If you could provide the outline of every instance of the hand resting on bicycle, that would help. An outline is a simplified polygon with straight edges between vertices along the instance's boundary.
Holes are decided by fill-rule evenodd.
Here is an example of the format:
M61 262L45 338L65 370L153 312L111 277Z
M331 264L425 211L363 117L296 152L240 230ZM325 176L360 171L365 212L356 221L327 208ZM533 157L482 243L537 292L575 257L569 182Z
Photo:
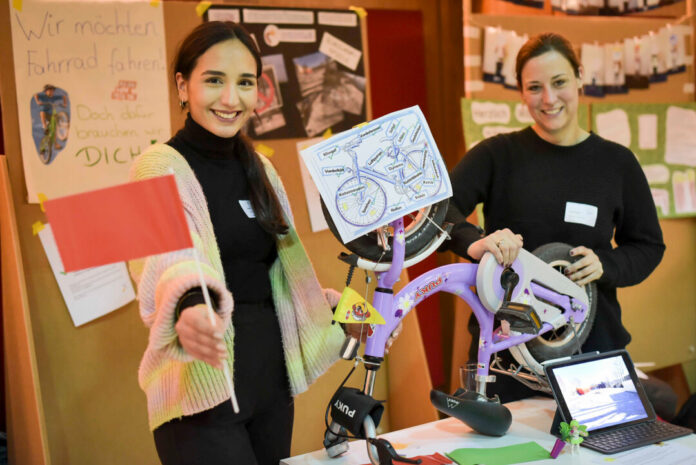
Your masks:
M467 254L472 258L476 260L480 260L485 252L491 252L499 263L505 266L511 265L517 257L519 251L523 246L523 239L521 235L513 233L510 229L506 228L505 229L496 231L472 243L467 250Z

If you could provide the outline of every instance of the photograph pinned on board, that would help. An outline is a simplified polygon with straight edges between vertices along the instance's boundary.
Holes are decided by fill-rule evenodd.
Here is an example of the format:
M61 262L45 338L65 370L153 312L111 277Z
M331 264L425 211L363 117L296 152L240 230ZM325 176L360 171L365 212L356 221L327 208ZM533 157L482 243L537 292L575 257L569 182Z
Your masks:
M505 77L503 73L503 67L506 57L507 49L506 47L508 39L514 32L501 29L500 27L491 27L489 26L485 28L482 64L483 80L487 82L500 83L505 82Z
M517 54L523 45L527 42L528 38L527 33L521 36L516 34L514 31L509 31L512 32L508 35L508 39L505 46L506 48L502 71L504 81L503 83L506 88L517 89L517 80L515 67Z
M566 12L567 13L577 15L601 15L600 11L605 7L605 0L551 0L551 5L553 10Z
M282 107L283 103L280 89L275 68L274 66L269 64L262 67L262 73L258 81L258 101L256 109L256 114L262 114L270 110Z
M66 91L51 84L46 84L41 91L36 92L31 98L30 105L32 136L39 158L43 164L48 165L52 163L60 152L65 148L68 140L71 116L70 101L69 96Z
M322 132L332 126L340 122L344 119L344 114L342 109L337 107L334 102L330 97L328 92L319 91L307 96L296 104L303 122L303 125L308 136L312 137Z
M647 74L651 83L664 82L667 80L667 72L666 61L667 49L663 45L662 41L659 36L652 31L649 34L642 36L642 48L643 56L647 58L646 62L648 66L648 72Z
M638 37L624 39L624 56L625 74L626 86L630 89L644 89L648 88L650 83L647 74L643 73L644 68L647 72L647 66L643 67L642 40Z
M324 82L324 92L328 94L328 98L334 102L335 106L346 112L356 115L362 114L365 97L365 78L349 72L339 70L338 64L332 61L327 67Z
M583 90L585 95L589 96L600 97L604 97L604 46L583 43L581 49L581 60L584 72L583 77Z
M625 72L625 66L624 47L622 43L618 42L604 45L605 60L604 67L604 92L607 94L621 94L629 92L626 85Z
M301 96L305 97L315 92L319 91L323 87L326 70L326 68L331 60L328 56L320 52L310 54L295 58L293 60Z
M258 81L258 101L254 117L250 118L250 123L256 136L261 135L285 126L286 121L282 111L283 102L281 92L274 65L268 64L262 66L262 73Z
M685 32L683 26L674 26L668 25L657 32L661 42L661 46L665 52L665 66L667 74L673 74L686 71L685 37Z

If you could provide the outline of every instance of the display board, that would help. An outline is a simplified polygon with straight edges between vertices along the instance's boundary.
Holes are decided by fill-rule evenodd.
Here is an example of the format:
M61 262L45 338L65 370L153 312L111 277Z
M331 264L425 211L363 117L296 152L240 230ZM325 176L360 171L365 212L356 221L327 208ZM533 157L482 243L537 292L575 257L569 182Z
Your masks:
M153 142L167 140L170 136L170 119L167 101L167 70L162 4L158 2L132 2L127 4L115 2L82 2L34 0L24 0L20 2L9 2L15 77L23 163L28 201L37 204L41 195L52 198L125 182L132 159Z
M519 99L519 91L509 84L516 84L514 74L514 61L517 51L524 41L514 39L527 37L543 31L560 33L572 43L579 57L583 44L602 47L604 60L588 58L589 65L609 63L601 74L603 87L605 78L612 85L614 80L613 44L622 44L625 50L634 38L640 38L641 50L639 55L647 67L651 61L654 47L660 79L651 81L644 86L627 86L624 93L586 93L581 98L581 102L619 102L636 103L689 102L694 100L694 45L693 23L691 17L679 18L668 33L667 19L629 18L615 19L604 17L572 17L527 16L523 22L516 16L473 14L465 14L464 37L464 85L465 95L470 98ZM486 75L496 71L495 64L490 70L486 50L486 37L499 37L490 31L507 31L508 36L505 41L504 58L500 76L507 79L507 87L505 82L487 80ZM624 60L630 53L624 53L621 67L623 75L624 82L635 61L628 63ZM673 34L677 39L676 61L669 53L669 41ZM680 65L671 72L666 71L673 69L666 63L679 62L683 56L684 69ZM585 73L585 88L593 85L591 73ZM651 68L638 76L649 77ZM610 89L614 92L623 86L619 84ZM496 49L489 41L489 48ZM607 79L607 73L612 80Z
M632 150L641 164L649 182L658 213L661 218L672 218L696 216L696 130L696 103L668 104L610 104L594 103L591 108L592 112L592 126L595 132L605 138L621 144Z
M259 82L260 98L255 117L250 120L249 133L255 139L278 139L311 137L320 135L328 129L338 133L366 120L365 69L360 19L356 11L336 10L287 9L214 5L205 12L205 20L229 20L241 23L254 37L262 55L263 73Z

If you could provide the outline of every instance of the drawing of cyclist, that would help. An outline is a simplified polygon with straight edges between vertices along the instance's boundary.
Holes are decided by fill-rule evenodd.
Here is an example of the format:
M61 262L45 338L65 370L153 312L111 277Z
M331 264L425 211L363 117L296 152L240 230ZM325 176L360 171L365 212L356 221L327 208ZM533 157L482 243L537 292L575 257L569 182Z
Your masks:
M48 131L48 127L49 119L53 111L53 106L56 102L60 102L64 108L67 104L65 95L60 96L55 93L56 87L50 84L46 84L41 92L36 93L34 97L40 109L40 116L45 135Z
M31 104L32 108L33 134L40 160L45 164L50 164L65 146L68 137L70 121L69 99L65 91L47 83L42 90L33 95Z

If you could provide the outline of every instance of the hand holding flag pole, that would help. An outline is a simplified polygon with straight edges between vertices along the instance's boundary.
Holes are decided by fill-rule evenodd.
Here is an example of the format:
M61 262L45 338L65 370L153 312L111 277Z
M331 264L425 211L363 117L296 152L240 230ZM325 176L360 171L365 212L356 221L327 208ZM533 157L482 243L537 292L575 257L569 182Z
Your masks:
M192 249L201 287L211 323L215 327L215 315L204 279L199 257L192 240L173 173L167 175L45 201L46 214L52 227L65 272L69 272L188 248ZM228 364L224 362L223 370L235 413L240 413Z

